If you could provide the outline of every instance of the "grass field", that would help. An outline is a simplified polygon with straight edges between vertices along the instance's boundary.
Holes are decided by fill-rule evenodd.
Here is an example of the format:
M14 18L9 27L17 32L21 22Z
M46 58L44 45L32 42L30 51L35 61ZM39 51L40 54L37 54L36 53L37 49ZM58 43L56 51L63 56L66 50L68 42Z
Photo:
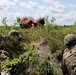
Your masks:
M24 66L29 68L25 68L31 71L29 72L33 74L30 75L49 75L51 70L53 74L54 75L61 75L61 71L59 67L55 66L57 64L53 62L52 62L48 59L49 57L52 61L53 60L58 57L60 57L61 54L65 48L64 45L64 39L65 35L70 34L76 34L76 25L68 26L57 26L49 24L47 24L44 26L38 25L37 27L33 28L27 28L29 29L24 28L22 29L18 26L13 25L11 26L6 25L8 26L0 26L0 35L4 35L7 36L8 32L13 29L18 30L24 37L24 41L23 41L26 46L27 52L26 52L23 54L18 57L20 58L15 58L7 64L15 65L17 69L19 64L20 66L22 62L24 64L26 65ZM46 43L48 46L51 52L49 55L43 54L45 55L38 54L36 51L36 43L43 40L44 38L46 42ZM33 41L34 42L32 46L30 45ZM54 59L51 59L52 56ZM50 63L48 62L49 60L50 62ZM21 68L20 71L21 73ZM34 45L34 49L33 47ZM14 48L15 50L15 47ZM49 65L46 65L47 64Z

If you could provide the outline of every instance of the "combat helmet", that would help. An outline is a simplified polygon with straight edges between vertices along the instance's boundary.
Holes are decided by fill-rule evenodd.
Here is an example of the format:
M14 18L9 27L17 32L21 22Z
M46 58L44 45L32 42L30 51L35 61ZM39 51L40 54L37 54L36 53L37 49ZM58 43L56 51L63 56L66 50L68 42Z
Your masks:
M19 41L20 41L24 40L24 36L19 32L16 30L12 30L8 33L8 37L13 37L17 39L18 37Z
M71 44L76 43L76 35L72 34L69 34L65 36L64 41L64 45L66 46Z
M19 37L19 32L16 30L11 30L8 34L8 36L12 36L15 37L15 36Z

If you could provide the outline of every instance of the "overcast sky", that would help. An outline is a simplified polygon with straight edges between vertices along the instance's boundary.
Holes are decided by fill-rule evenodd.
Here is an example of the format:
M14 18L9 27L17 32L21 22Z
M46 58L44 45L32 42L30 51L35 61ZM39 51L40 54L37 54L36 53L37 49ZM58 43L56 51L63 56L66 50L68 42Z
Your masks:
M48 16L50 20L52 16L56 18L56 24L63 25L68 24L72 25L70 24L74 24L74 21L76 21L76 0L0 0L0 26L1 24L1 20L3 17L7 17L8 20L8 24L12 24L14 21L16 17L31 16L35 18L43 17Z

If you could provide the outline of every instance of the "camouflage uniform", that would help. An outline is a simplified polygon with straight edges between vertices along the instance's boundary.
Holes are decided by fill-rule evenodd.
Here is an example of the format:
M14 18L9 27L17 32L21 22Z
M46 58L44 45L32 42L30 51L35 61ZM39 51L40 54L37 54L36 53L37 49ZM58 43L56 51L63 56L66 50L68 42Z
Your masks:
M7 43L8 44L5 48L3 43L3 46L1 45L1 48L0 48L0 75L12 75L12 67L11 66L5 66L5 65L3 65L5 61L6 62L7 60L10 60L13 59L13 53L14 51L11 51L11 49L9 47L8 45L10 45L8 44L10 42L11 43L13 39L16 39L18 41L18 43L16 43L18 47L19 46L19 48L16 49L23 50L24 49L20 42L22 40L22 37L21 36L19 36L19 32L15 30L12 30L8 33L8 37L13 38L12 40L9 39L6 39L6 42L9 42ZM19 52L16 50L15 55L17 55L17 56L19 55ZM3 47L3 50L2 50L2 47ZM0 44L2 44L1 42ZM12 50L14 50L13 48ZM5 42L4 43L5 43ZM7 47L8 46L8 47ZM16 54L17 53L17 54Z
M63 59L61 66L62 70L64 75L76 75L76 35L72 34L69 34L65 36L64 41L64 45L68 48L64 50Z
M10 66L8 69L8 66L2 66L5 61L10 60L10 56L8 52L4 50L3 51L3 46L2 42L3 40L3 36L0 36L0 75L10 75L11 70Z
M11 66L6 66L2 63L7 62L5 61L10 60L10 56L9 53L4 50L0 50L0 67L1 75L11 75L11 70L12 70ZM4 65L5 66L1 66L3 65Z
M22 50L20 51L25 50L26 50L25 45L24 47L21 41L24 39L24 36L17 31L15 30L11 30L8 34L8 36L12 38L13 36L15 40L16 38L17 42L16 40L17 43L15 43L19 46L19 50Z

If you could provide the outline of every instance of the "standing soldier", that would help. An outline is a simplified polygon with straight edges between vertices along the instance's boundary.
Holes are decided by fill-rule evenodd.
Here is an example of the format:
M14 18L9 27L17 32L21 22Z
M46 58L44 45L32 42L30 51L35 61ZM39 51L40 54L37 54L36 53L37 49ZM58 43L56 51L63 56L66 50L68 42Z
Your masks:
M2 47L3 47L3 49L1 48L2 50L0 50L0 75L13 75L11 74L12 73L12 66L6 66L6 65L3 65L3 63L5 63L6 61L11 60L15 57L18 57L21 52L20 52L21 51L25 48L21 45L20 41L24 38L22 36L19 36L19 32L15 30L12 30L8 33L8 37L5 38L4 40L4 42ZM1 40L1 39L0 40ZM1 44L1 43L0 44ZM20 50L20 51L19 50Z
M63 56L63 60L61 66L62 70L64 75L76 75L76 35L72 34L69 34L65 36L64 41L64 45L67 47L64 51Z

